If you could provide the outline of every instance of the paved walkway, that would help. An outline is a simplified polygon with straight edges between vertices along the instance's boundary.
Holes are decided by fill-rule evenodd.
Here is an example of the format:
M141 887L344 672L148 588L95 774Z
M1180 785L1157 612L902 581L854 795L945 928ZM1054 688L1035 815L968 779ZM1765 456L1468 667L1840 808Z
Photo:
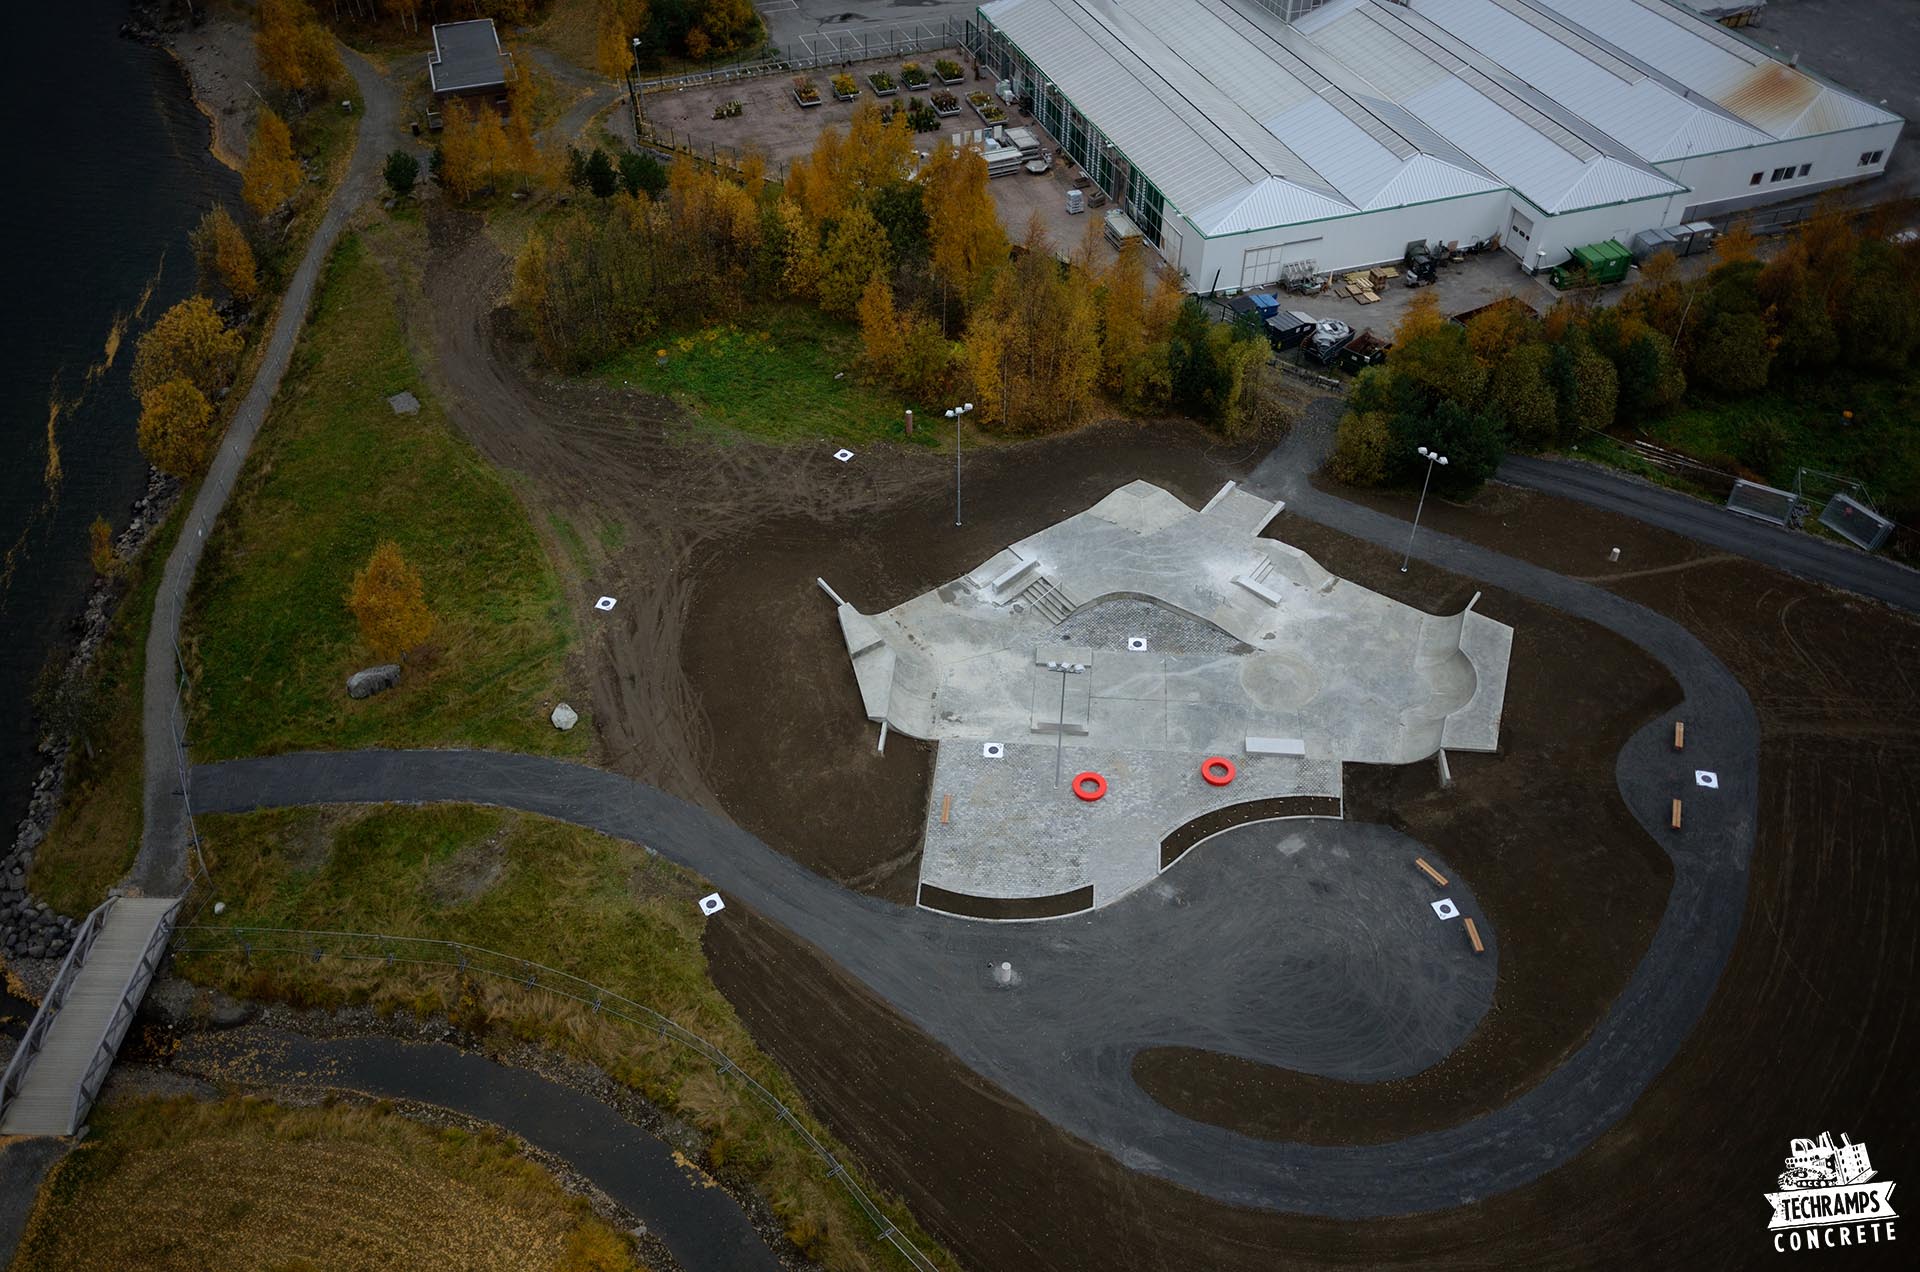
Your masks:
M343 45L340 50L365 102L353 154L283 298L260 365L227 430L165 567L156 595L146 651L143 718L144 766L144 825L141 845L129 882L149 895L178 895L185 885L187 830L173 730L180 727L176 651L183 604L211 530L233 488L287 368L325 262L353 210L375 190L394 127L394 95L381 72Z
M1719 506L1586 463L1509 455L1495 474L1498 481L1581 502L1625 515L1692 540L1816 582L1847 590L1912 611L1920 611L1920 573L1894 561L1736 514Z
M1667 668L1686 695L1680 708L1646 725L1621 751L1616 778L1629 809L1674 861L1674 882L1663 918L1639 969L1583 1047L1538 1085L1506 1106L1454 1127L1388 1144L1336 1148L1261 1141L1186 1119L1148 1098L1131 1079L1131 1058L1144 1047L1190 1045L1347 1080L1375 1080L1431 1065L1463 1041L1478 1018L1472 992L1451 994L1449 1013L1400 1021L1369 1050L1335 1019L1354 1002L1395 987L1364 984L1368 969L1318 995L1295 1001L1286 925L1273 924L1285 894L1273 827L1241 827L1190 853L1156 883L1099 912L1038 923L986 924L893 905L830 884L721 818L619 775L528 755L450 751L301 754L239 761L196 770L196 799L209 812L336 802L477 802L523 809L647 844L819 947L978 1072L1056 1123L1138 1169L1234 1204L1349 1219L1449 1207L1518 1187L1572 1158L1625 1115L1681 1047L1709 1001L1733 947L1744 909L1755 824L1758 729L1751 702L1728 670L1679 625L1608 592L1437 534L1422 535L1416 557L1591 620L1639 644ZM1289 512L1398 549L1406 524L1312 490L1306 481L1327 439L1302 428L1247 483L1262 494L1289 499ZM1427 849L1381 826L1314 820L1287 824L1304 850L1348 855L1358 878ZM1668 798L1688 792L1688 831L1678 838L1665 829ZM1687 719L1690 745L1683 774L1668 745L1674 718ZM1693 766L1717 770L1721 789L1709 799L1690 786ZM1002 962L1012 963L1011 984L993 975Z

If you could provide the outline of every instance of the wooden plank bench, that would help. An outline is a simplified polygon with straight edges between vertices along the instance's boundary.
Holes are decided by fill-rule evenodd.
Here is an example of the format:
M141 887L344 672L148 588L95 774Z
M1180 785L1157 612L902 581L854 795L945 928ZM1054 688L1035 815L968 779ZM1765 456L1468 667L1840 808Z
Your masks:
M1415 865L1431 879L1434 884L1444 887L1448 884L1448 879L1434 868L1422 858L1415 858Z
M942 825L949 825L953 801L953 797L950 793L943 795L940 820Z
M1676 831L1682 829L1682 801L1677 798L1672 800L1671 815L1671 828Z
M1674 727L1673 747L1677 751L1683 750L1685 743L1685 724L1681 721L1676 721Z
M1484 953L1484 946L1473 919L1469 917L1464 920L1465 930L1476 954Z

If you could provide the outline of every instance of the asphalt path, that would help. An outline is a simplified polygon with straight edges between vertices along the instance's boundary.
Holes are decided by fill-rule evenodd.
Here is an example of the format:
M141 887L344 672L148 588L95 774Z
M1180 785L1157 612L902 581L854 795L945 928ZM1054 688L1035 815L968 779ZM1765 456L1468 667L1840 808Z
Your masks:
M1149 1046L1193 1046L1326 1076L1370 1081L1419 1071L1463 1041L1483 1010L1471 954L1433 944L1423 980L1394 958L1350 958L1351 946L1318 964L1325 992L1303 994L1302 962L1329 948L1306 933L1278 940L1304 912L1287 886L1292 860L1344 860L1355 890L1387 898L1390 875L1424 847L1383 827L1327 820L1286 823L1297 852L1278 853L1274 825L1237 828L1190 852L1157 881L1094 913L1042 922L994 923L954 918L858 895L820 878L723 819L620 775L541 757L466 751L311 753L236 761L195 770L196 805L209 812L330 803L471 802L523 809L647 844L823 950L963 1061L1055 1123L1141 1170L1233 1204L1344 1219L1448 1208L1520 1186L1572 1158L1624 1115L1685 1042L1716 987L1740 928L1755 826L1758 728L1750 700L1728 670L1678 624L1605 591L1439 534L1422 534L1415 557L1598 623L1634 641L1667 668L1685 693L1681 706L1646 725L1622 748L1615 775L1627 807L1674 861L1674 887L1644 960L1586 1043L1557 1070L1509 1104L1451 1128L1384 1144L1342 1147L1262 1141L1187 1119L1149 1099L1131 1079L1132 1057ZM1325 434L1302 428L1245 485L1289 502L1287 512L1398 550L1407 523L1314 491L1305 479L1324 451ZM1689 806L1684 835L1667 830L1668 801L1681 795ZM1683 760L1669 748L1674 719L1687 721L1690 746ZM1695 767L1717 772L1717 791L1694 786ZM1359 1029L1340 1025L1357 1003L1368 1005ZM1425 996L1447 1005L1421 1014L1405 1004Z
M322 268L353 210L374 192L396 119L393 92L382 74L362 57L341 45L340 52L359 89L363 104L354 151L285 293L254 379L232 418L165 566L156 594L146 650L143 711L144 817L142 841L129 881L150 896L178 895L185 886L187 831L174 729L185 729L179 714L177 643L184 600L210 532L232 490L279 387L307 315Z
M1741 515L1715 505L1586 463L1510 455L1502 463L1495 476L1501 482L1577 501L1627 516L1695 541L1825 585L1836 587L1913 611L1920 611L1920 573L1890 560Z
M203 1054L220 1062L241 1057L249 1084L319 1086L443 1107L509 1130L532 1145L563 1160L644 1223L688 1272L778 1272L781 1266L733 1198L655 1138L600 1101L540 1075L443 1044L409 1042L383 1037L319 1039L255 1027L236 1032L203 1034L188 1039L178 1064L192 1071Z

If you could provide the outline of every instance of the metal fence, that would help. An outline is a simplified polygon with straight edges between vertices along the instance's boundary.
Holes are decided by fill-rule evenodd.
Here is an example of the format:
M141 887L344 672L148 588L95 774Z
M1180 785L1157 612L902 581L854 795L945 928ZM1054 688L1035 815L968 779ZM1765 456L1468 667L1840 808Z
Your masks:
M924 22L879 30L819 31L786 46L767 46L773 51L756 59L717 68L638 81L641 93L702 86L959 46L963 33L950 18L936 26Z
M881 1211L843 1163L816 1138L787 1105L719 1048L652 1008L586 980L533 961L454 941L338 931L283 929L237 926L183 925L175 929L175 955L237 956L243 960L277 957L320 961L325 958L451 970L460 975L479 975L589 1005L593 1011L630 1023L697 1053L723 1077L731 1077L784 1122L825 1167L827 1178L837 1180L874 1228L876 1239L889 1245L919 1272L937 1272L937 1266Z

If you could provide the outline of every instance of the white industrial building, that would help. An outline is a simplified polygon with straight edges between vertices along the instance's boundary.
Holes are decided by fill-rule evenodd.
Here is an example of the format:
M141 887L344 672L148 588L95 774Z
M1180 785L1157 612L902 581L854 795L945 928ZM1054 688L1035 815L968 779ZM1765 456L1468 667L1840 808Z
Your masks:
M1038 120L1200 292L1264 287L1309 261L1318 273L1399 260L1409 240L1478 242L1494 236L1529 270L1560 264L1576 246L1692 223L1881 173L1904 121L1669 0L1002 0L979 7L966 37L982 64L1031 101Z

